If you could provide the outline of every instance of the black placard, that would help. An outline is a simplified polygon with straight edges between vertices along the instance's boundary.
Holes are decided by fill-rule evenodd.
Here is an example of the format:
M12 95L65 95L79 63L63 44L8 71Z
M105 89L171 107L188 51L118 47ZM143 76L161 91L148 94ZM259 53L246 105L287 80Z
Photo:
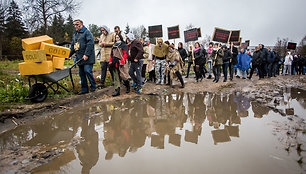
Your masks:
M168 27L168 37L169 41L171 39L181 38L180 37L179 24L178 26Z
M199 37L197 38L202 37L201 30L201 28L197 28L198 36Z
M185 31L184 32L185 42L194 41L198 40L198 32L196 28L192 29L189 30Z
M230 37L229 42L239 42L240 36L240 30L232 30L231 33Z
M149 32L149 36L150 38L163 37L162 25L158 25L154 26L150 26L148 27L149 29L148 28Z
M295 50L296 48L297 43L289 42L288 43L287 49L291 50Z
M240 46L241 44L242 38L240 36L239 42L233 42L233 45L236 46Z
M246 46L250 46L250 40L245 40L245 43L248 45Z
M227 30L226 30L219 28L216 27L213 35L212 41L224 43L228 43L228 42L230 35L231 31Z

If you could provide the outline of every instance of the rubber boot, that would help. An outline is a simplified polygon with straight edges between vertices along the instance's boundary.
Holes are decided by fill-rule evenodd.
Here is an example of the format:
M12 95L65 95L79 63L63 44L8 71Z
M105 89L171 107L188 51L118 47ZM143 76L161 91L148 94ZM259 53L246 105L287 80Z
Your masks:
M120 87L116 88L118 89L115 89L114 93L112 95L113 97L121 95L120 94Z
M176 74L181 84L181 88L184 88L184 81L179 71L177 71Z
M129 93L130 91L130 85L128 80L124 80L124 84L126 87L126 93Z

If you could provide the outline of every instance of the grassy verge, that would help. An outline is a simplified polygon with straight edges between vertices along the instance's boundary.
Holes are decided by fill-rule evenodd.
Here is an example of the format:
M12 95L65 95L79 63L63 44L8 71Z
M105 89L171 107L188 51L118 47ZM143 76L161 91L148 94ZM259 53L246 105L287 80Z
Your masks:
M28 95L29 88L28 79L27 77L18 75L19 71L18 70L18 63L23 61L0 61L0 112L5 110L17 108L19 104L31 104L31 102L25 99ZM54 94L53 90L49 89L48 99L59 99L67 97L75 94L72 92L68 92L61 88L59 88L58 92ZM76 92L80 91L81 87L80 82L80 78L78 74L73 74L73 78ZM69 77L68 77L58 82L69 90L72 90L72 86L71 81ZM95 72L94 77L100 75L101 68L100 67L100 63L96 62L94 66L93 71ZM110 74L108 73L106 80L105 86L111 85ZM65 66L68 67L73 65L73 60L65 60ZM97 84L99 83L99 79L96 78ZM78 71L78 67L74 70ZM53 88L56 88L55 84ZM34 81L31 83L34 84Z

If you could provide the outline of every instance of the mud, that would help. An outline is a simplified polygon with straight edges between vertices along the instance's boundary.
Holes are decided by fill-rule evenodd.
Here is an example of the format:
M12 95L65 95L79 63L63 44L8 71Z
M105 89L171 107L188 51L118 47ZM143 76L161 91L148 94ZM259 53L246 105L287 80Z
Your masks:
M147 83L144 87L143 94L139 95L133 92L129 94L124 93L125 87L122 88L122 95L118 97L110 97L113 91L112 86L83 96L73 96L60 101L48 101L42 104L20 106L19 110L2 113L6 118L1 125L1 151L0 168L4 173L17 172L21 173L28 172L74 171L78 173L95 167L101 170L97 162L101 161L105 162L110 161L114 164L119 164L117 156L123 158L130 153L144 154L143 159L152 150L147 149L150 144L147 140L151 138L151 146L157 149L166 149L170 145L165 144L165 134L170 144L180 148L183 153L194 154L189 150L185 150L186 143L201 144L212 149L216 146L231 142L237 146L246 145L245 143L239 144L237 138L247 141L255 142L244 136L242 132L243 124L241 120L252 116L256 119L264 120L265 129L271 129L271 136L276 137L277 143L268 149L273 151L265 161L272 165L277 160L289 165L280 170L270 167L262 168L263 173L291 173L305 172L305 164L303 160L305 156L305 86L306 78L302 76L282 76L276 78L261 80L247 80L237 79L224 83L214 83L206 79L196 84L194 78L184 79L187 83L185 88L181 89L177 81L173 88ZM221 107L229 104L236 103L237 115L224 117L231 110L225 110ZM167 160L156 161L154 154L152 162L161 167L163 162L171 166ZM215 161L214 155L203 150L196 146L200 153L204 153ZM209 104L204 101L210 95L215 97L213 104ZM157 169L149 167L149 171L142 169L143 173L157 173ZM295 101L304 107L296 110L296 106L289 106ZM134 140L124 144L127 133ZM169 169L168 173L185 173L185 172ZM72 165L72 171L62 168L68 164ZM111 168L107 168L110 173L121 173ZM211 132L210 137L202 136L203 132ZM245 131L258 136L264 136L245 129ZM264 119L278 115L277 119L267 120ZM252 167L251 174L260 171ZM216 169L210 168L211 173L218 173ZM243 166L237 173L245 173ZM201 143L201 140L207 140L209 145ZM163 152L163 154L178 155L175 153ZM189 165L194 167L195 162L191 164L185 161ZM13 119L18 125L17 127L11 120ZM267 151L258 148L261 153ZM290 154L290 160L284 153ZM79 162L84 165L77 165L75 161ZM149 115L142 116L143 111ZM194 158L202 159L195 154ZM230 158L236 156L229 153ZM113 136L118 131L122 133ZM227 147L218 149L224 151ZM145 149L149 152L144 152L140 149ZM126 173L136 173L130 170ZM201 170L191 170L197 173ZM257 155L246 151L253 156ZM133 165L129 159L128 164ZM248 122L248 127L253 127ZM204 112L205 118L201 117ZM236 102L232 100L236 97ZM237 108L238 104L242 108ZM84 164L84 160L89 162ZM98 170L93 169L93 173ZM116 117L123 118L118 120ZM184 141L181 140L184 135Z

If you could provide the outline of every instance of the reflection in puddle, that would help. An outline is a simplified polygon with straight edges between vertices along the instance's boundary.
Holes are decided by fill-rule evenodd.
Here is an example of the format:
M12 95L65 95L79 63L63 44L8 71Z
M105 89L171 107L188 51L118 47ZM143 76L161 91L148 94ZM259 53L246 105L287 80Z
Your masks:
M275 120L285 120L285 118L256 102L252 102L247 98L238 93L234 95L217 95L209 93L199 94L191 94L179 93L170 95L138 97L134 99L97 104L89 107L81 107L68 111L49 119L22 126L4 134L0 138L0 145L1 151L11 147L26 146L34 146L38 144L50 146L55 146L60 142L69 142L76 136L82 137L83 141L75 147L74 151L67 151L49 163L33 170L33 172L48 172L61 171L71 173L98 173L102 171L106 173L174 173L201 172L205 168L208 173L218 173L222 172L233 173L276 173L300 172L304 170L291 159L296 158L296 154L289 157L280 149L276 148L280 144L272 134L266 123ZM278 108L283 109L287 115L295 114L301 117L305 116L305 92L297 89L291 89L291 91L285 90L283 98L279 100ZM210 159L211 165L208 161L201 167L200 161ZM277 161L269 156L277 156L281 160ZM225 167L221 169L215 163L221 164ZM174 168L165 169L165 166ZM223 161L218 157L223 156ZM232 169L234 165L238 169Z

